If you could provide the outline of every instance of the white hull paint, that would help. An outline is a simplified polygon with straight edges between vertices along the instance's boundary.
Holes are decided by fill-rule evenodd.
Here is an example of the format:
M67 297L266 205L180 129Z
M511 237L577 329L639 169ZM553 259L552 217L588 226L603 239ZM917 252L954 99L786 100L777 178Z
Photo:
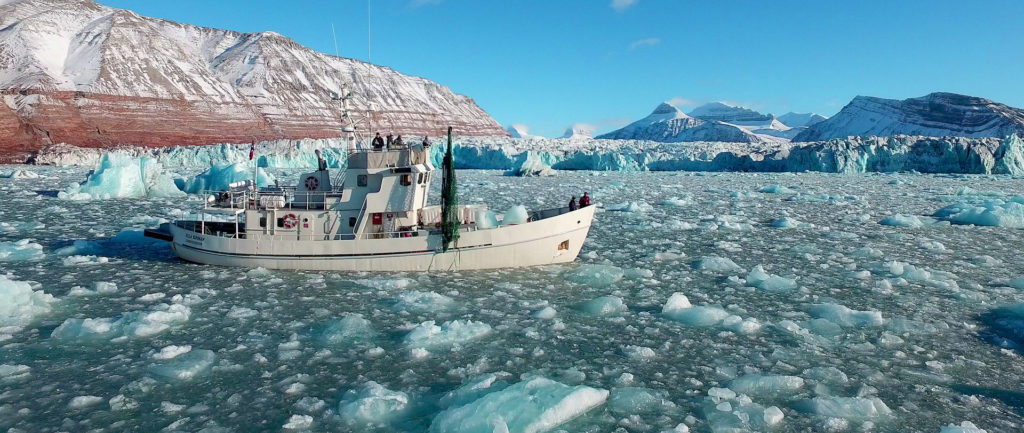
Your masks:
M588 234L596 208L592 206L560 215L524 224L461 232L456 247L441 253L441 235L400 238L320 241L269 239L243 239L200 234L171 225L172 244L177 254L187 261L213 265L275 269L342 271L451 271L521 267L572 262L576 259Z

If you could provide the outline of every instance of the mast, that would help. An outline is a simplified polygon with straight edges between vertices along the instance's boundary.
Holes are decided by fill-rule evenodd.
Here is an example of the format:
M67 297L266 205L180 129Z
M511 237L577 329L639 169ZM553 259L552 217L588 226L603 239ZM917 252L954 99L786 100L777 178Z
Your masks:
M448 146L443 161L442 168L441 227L443 243L443 251L447 252L453 243L457 244L459 237L460 219L458 215L458 206L456 180L454 167L453 148L453 136L452 127L448 127Z

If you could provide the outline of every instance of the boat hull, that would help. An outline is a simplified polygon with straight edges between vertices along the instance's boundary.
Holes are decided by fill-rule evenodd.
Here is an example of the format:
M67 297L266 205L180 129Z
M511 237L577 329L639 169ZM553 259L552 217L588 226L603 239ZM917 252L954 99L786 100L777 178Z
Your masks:
M340 271L450 271L523 267L571 262L576 259L589 232L595 208L589 207L521 225L504 226L491 229L462 232L457 245L446 252L441 251L440 235L402 238L348 240L323 240L241 239L200 234L172 225L170 229L173 247L178 256L187 261L212 265L275 269Z

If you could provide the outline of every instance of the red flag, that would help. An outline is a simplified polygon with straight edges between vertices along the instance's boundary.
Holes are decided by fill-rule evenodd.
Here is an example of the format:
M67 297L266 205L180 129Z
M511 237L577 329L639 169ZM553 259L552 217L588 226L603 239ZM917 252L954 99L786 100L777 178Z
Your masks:
M249 157L251 161L254 157L255 145L255 140L253 140L251 146L250 151L250 155Z

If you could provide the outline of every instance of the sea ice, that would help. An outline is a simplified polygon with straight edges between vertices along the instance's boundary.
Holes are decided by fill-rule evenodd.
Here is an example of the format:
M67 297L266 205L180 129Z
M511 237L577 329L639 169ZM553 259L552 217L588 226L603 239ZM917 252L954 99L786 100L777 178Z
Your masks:
M77 396L71 399L67 406L72 409L79 409L79 410L102 403L104 400L102 397L87 395L83 396Z
M350 345L370 341L376 336L376 332L373 327L370 321L366 319L360 314L350 314L338 319L332 319L325 324L317 328L314 332L317 338L322 344L334 346L343 345Z
M959 426L953 425L949 425L941 429L938 433L987 433L986 430L982 429L978 427L970 421L963 421Z
M535 377L512 385L500 391L489 393L468 404L447 409L436 416L430 425L430 433L482 433L505 432L537 433L550 430L589 411L605 402L609 395L609 391L582 386L571 387L543 377Z
M628 308L623 302L622 298L615 296L603 296L591 300L585 301L577 305L577 308L584 313L595 316L612 316L619 315L625 312Z
M0 364L0 383L12 383L21 381L27 379L31 376L31 368L25 365L20 365Z
M706 256L694 263L694 267L701 270L707 270L720 273L737 271L742 269L730 259L716 256Z
M810 304L806 309L813 317L825 319L841 326L848 327L865 327L882 326L885 322L880 311L862 311L854 310L842 305L832 303Z
M488 373L469 380L459 387L447 393L439 399L439 404L443 407L461 406L470 403L489 393L502 390L509 386L507 383L499 379L499 375L494 373Z
M988 226L995 226L1011 228L1024 228L1024 196L1015 196L1006 201L998 199L987 200L977 204L966 202L958 202L942 208L935 212L933 216L941 220L948 221L954 224Z
M607 403L609 410L615 413L628 415L639 414L651 414L673 409L677 406L670 401L661 393L647 388L637 387L619 387L611 390Z
M391 301L390 308L395 311L413 313L431 313L449 309L455 305L455 301L449 297L435 292L413 291L408 291L400 294Z
M567 278L571 281L593 287L604 287L609 286L621 280L624 275L624 271L618 267L609 265L591 264L585 264L567 273Z
M189 307L181 304L161 304L148 312L130 312L114 318L89 318L83 319L73 318L67 319L50 333L52 338L70 341L83 340L110 339L121 337L150 337L161 333L188 320L191 314Z
M487 336L492 330L489 324L470 320L458 320L446 322L438 326L432 320L421 323L411 330L404 338L404 343L407 347L428 349L433 348L440 348L463 344Z
M178 381L189 381L209 371L216 361L217 357L213 351L204 349L198 349L189 351L154 365L150 367L150 371L155 375L166 379Z
M24 239L14 242L6 242L0 241L0 262L9 261L24 261L37 260L44 257L43 248L40 244L32 242L30 239Z
M876 397L845 397L823 396L797 402L795 407L803 412L825 417L839 418L857 421L867 421L890 416L893 412L883 401Z
M33 290L31 284L10 279L7 275L0 275L0 340L5 339L4 335L9 333L4 328L9 327L12 332L29 324L34 318L51 312L56 299L52 296L40 290Z
M798 391L804 386L804 379L796 376L776 375L767 375L752 374L742 376L732 380L728 384L728 388L739 394L744 394L752 396L776 396L782 394L790 394Z
M786 278L765 272L762 266L758 265L745 276L746 284L767 291L785 291L795 289L797 286L795 279Z
M390 390L375 382L369 381L360 388L347 391L340 402L338 414L346 422L352 424L376 426L384 426L398 417L406 410L410 402L409 396L403 392Z
M930 218L911 215L896 214L885 218L878 223L885 225L903 227L918 228L934 224L934 220Z

